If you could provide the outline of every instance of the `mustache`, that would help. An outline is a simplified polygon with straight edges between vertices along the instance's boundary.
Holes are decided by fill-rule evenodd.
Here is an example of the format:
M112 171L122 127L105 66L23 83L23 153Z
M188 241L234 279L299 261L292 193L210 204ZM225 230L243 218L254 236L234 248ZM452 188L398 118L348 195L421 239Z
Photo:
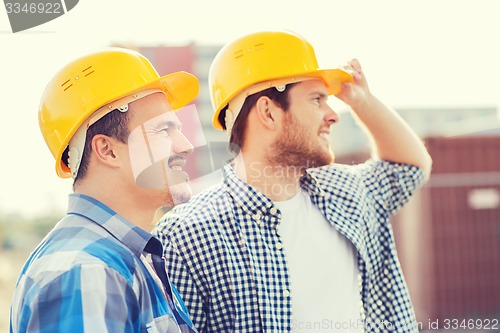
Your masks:
M168 165L170 165L176 162L180 162L184 163L186 162L186 158L182 155L178 154L174 155L173 155L168 158Z

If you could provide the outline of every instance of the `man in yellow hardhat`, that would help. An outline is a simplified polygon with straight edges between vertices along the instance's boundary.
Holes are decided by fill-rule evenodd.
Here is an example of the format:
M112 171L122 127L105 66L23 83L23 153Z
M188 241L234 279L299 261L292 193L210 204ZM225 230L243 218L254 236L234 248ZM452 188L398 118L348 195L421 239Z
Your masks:
M382 331L417 332L415 317L397 257L389 219L411 196L430 174L431 160L422 142L400 117L371 93L359 62L351 59L343 68L319 69L312 46L301 36L289 32L267 31L244 36L226 45L216 56L210 70L209 80L214 111L213 123L216 128L228 131L232 150L239 154L231 165L224 167L224 178L221 184L196 196L189 203L178 206L161 220L154 232L164 243L170 276L177 286L200 332L321 332L340 331L345 332ZM374 158L362 164L350 166L334 164L328 138L339 117L326 102L329 95L335 95L348 104L373 140Z
M191 193L186 176L182 169L186 155L192 152L193 147L180 130L181 125L174 111L186 106L197 96L199 88L197 77L185 72L177 72L161 77L145 57L136 52L118 48L110 48L81 57L63 67L48 84L43 95L39 111L39 123L44 138L56 162L55 167L57 174L64 178L74 177L74 193L70 195L68 213L45 238L32 254L22 270L12 301L10 332L195 332L188 313L179 294L169 282L162 257L162 244L149 233L151 222L158 208L189 200Z

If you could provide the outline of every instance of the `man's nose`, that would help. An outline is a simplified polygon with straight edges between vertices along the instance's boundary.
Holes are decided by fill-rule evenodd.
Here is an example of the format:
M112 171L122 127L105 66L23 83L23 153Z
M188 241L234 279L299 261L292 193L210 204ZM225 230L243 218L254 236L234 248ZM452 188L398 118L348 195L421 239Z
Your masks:
M183 133L179 131L177 137L176 135L175 141L173 145L173 152L176 154L183 154L187 155L192 153L194 149L194 148L190 141L185 137Z
M334 124L339 122L339 117L337 113L327 104L327 110L324 118L325 122L326 122L330 125Z

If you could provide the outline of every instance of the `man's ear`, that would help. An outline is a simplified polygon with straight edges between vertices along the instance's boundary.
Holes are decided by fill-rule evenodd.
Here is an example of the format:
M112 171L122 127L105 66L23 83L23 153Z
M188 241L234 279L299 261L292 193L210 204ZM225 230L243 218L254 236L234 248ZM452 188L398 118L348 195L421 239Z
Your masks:
M117 149L117 140L111 137L107 136L103 134L98 134L93 137L91 146L96 158L98 162L113 167L117 166L118 160L117 156L119 156Z
M274 130L278 124L277 121L281 118L281 114L282 110L267 96L261 96L257 101L255 105L255 110L257 118L262 125L270 130Z

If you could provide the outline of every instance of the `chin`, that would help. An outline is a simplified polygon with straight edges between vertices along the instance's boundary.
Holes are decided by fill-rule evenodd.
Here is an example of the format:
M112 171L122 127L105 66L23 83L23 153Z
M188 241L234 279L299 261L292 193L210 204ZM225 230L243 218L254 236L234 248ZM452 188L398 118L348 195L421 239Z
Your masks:
M189 183L181 183L183 184L179 184L169 187L172 202L174 206L180 204L188 202L192 196L192 191L188 184Z
M330 150L326 151L324 150L322 151L318 151L316 155L315 153L316 158L314 160L314 167L320 167L328 165L333 163L334 161L334 155L332 151Z

